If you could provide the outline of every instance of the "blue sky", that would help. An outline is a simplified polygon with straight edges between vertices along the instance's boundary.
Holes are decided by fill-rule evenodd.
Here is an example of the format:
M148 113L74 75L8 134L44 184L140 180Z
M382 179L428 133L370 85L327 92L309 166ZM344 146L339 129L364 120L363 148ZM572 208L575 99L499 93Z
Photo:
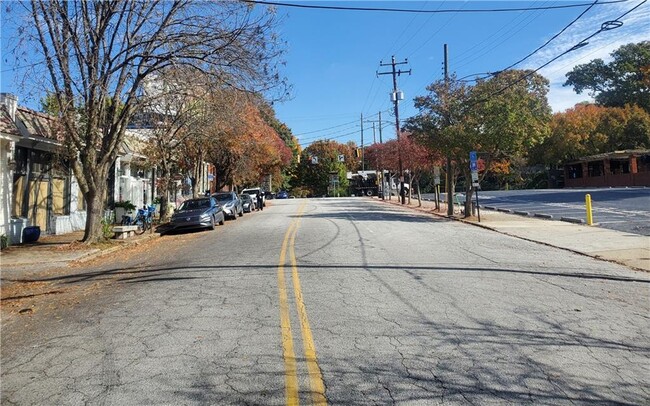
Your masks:
M364 125L365 145L373 141L371 120L377 120L377 112L382 111L384 141L395 137L394 120L389 94L392 90L391 75L376 76L376 72L388 71L390 67L379 67L380 61L388 63L394 54L398 62L408 58L408 64L398 66L404 70L412 69L412 74L398 77L398 85L405 95L405 100L400 103L400 119L416 114L412 98L426 93L425 87L443 76L443 44L449 44L449 69L460 77L475 73L490 72L505 68L532 51L558 32L585 10L588 6L555 10L499 13L459 13L425 14L361 11L314 10L278 6L277 11L283 18L278 32L287 43L286 66L282 72L293 86L290 100L275 105L278 118L291 128L304 148L317 139L334 139L340 142L354 141L360 144L360 114L368 118ZM576 95L571 88L562 87L566 73L574 66L600 57L606 59L611 52L623 44L650 39L650 3L646 3L622 19L624 25L618 29L602 33L590 40L588 45L566 55L539 72L551 80L550 103L555 111L562 111L580 101L589 99L588 94ZM639 4L643 0L628 0L615 4L597 5L548 46L518 66L522 68L536 68L598 30L603 22L614 19ZM433 10L547 6L591 3L591 0L559 1L540 1L292 1L299 4ZM18 64L5 56L20 23L2 10L2 57L0 91L17 93L22 103L34 108L39 96L30 93L30 87L18 87L25 69L14 69Z

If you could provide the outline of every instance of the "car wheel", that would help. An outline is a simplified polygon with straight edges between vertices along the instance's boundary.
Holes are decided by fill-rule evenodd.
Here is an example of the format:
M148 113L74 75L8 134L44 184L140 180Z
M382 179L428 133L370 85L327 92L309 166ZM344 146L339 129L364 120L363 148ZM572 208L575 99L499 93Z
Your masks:
M222 218L219 222L218 224L220 225L224 225L224 219L222 216Z
M212 230L216 229L215 228L215 219L213 215L211 218L211 220L209 229Z
M244 214L243 207L239 213L239 217L242 217Z

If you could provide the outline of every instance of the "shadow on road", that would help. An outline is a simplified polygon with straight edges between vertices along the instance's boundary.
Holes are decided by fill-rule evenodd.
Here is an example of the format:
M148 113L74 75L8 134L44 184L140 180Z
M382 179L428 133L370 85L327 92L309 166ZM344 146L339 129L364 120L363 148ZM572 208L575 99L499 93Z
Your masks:
M267 271L277 271L277 265L260 265L234 264L231 265L197 266L179 267L164 267L152 268L146 267L118 268L42 278L24 279L18 279L2 278L3 281L20 283L47 282L79 283L118 277L117 280L126 282L140 280L147 275L151 278L166 276L160 281L205 278L209 277L188 277L187 273L202 273L207 272L252 270ZM302 264L298 266L302 270L350 270L383 271L390 270L410 273L414 271L473 273L479 272L500 274L504 273L565 278L573 278L590 280L650 284L650 279L642 279L589 273L546 271L534 271L515 269L476 267L465 267L406 265L306 265ZM183 273L183 277L171 277L176 273ZM130 277L119 277L125 275L131 275ZM137 277L133 275L142 275Z

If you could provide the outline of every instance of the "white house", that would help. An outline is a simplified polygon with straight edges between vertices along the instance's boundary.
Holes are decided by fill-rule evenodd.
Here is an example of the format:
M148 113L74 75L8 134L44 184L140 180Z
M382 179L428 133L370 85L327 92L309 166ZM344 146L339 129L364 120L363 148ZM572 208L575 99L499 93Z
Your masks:
M21 225L16 222L12 222L11 216L12 212L13 192L13 179L15 164L14 155L15 145L20 139L20 134L15 122L15 117L17 104L17 100L9 95L0 95L0 235L6 236L10 239L11 243L20 243L22 235L22 227L18 231L13 229Z

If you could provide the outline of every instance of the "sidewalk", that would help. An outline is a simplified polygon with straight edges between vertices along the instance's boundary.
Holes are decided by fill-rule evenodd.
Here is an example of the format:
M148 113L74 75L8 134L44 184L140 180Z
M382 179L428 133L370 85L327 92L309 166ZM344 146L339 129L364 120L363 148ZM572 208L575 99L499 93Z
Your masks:
M91 247L79 242L83 237L83 230L61 235L44 235L37 242L30 244L24 244L11 246L0 252L1 286L16 280L34 279L44 272L66 267L71 264L83 263L104 255L120 250L127 246L136 245L159 236L159 234L147 232L143 235L135 236L125 240L108 240L104 243L97 244Z
M567 250L603 260L614 262L636 269L650 272L650 237L601 228L597 226L589 226L562 221L556 221L500 212L481 208L481 222L475 217L465 219L458 217L453 218L459 221L488 229L504 234ZM441 203L439 212L435 212L435 202L422 200L422 207L418 207L418 199L411 199L411 204L408 208L446 218L446 203ZM402 206L397 198L393 196L392 200L385 200L384 203Z

